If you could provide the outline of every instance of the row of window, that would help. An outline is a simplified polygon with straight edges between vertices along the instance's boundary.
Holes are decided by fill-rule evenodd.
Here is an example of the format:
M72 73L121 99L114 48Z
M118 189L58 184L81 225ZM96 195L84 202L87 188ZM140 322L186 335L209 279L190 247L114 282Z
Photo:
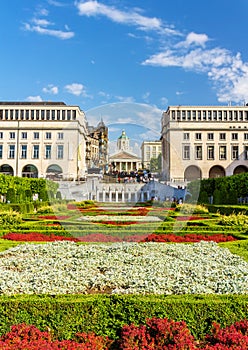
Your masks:
M76 118L76 110L32 110L34 109L29 110L9 109L11 110L5 109L7 110L0 109L0 120L75 120Z
M172 110L171 113L172 120L185 121L197 121L195 120L202 121L247 121L248 119L248 111L244 110L217 110L219 111L213 110L176 110L178 111Z
M9 139L13 139L12 140L16 138L16 132L9 132ZM50 132L46 132L45 135L45 139L47 139L51 140L52 138L52 133ZM57 139L62 140L64 137L64 133L62 132L58 132L57 135ZM36 140L40 138L40 133L38 132L33 132L33 139L37 139ZM28 135L28 133L26 132L21 132L21 139L27 139ZM0 132L0 139L3 139L4 135L4 133L2 132Z
M33 145L32 148L32 159L39 159L40 157L40 146L38 145ZM16 146L14 145L8 145L8 158L13 160L16 156ZM63 159L64 157L64 146L62 145L57 145L56 148L56 158L59 159ZM27 159L28 157L28 146L26 145L21 145L20 150L20 158L23 159ZM45 145L44 154L44 158L47 159L51 159L52 153L52 146L50 145ZM0 145L0 159L4 158L3 157L3 145Z
M196 145L194 148L194 159L198 160L202 160L203 158L203 146L201 145ZM191 153L193 150L191 146L189 145L184 145L183 148L183 159L186 160L190 160L191 158ZM231 158L232 160L236 160L240 159L239 146L235 145L231 146ZM211 145L207 146L207 159L210 160L214 160L215 158L215 147L214 145ZM226 160L227 158L227 146L225 145L221 145L223 146L219 146L219 159L222 160ZM244 146L243 151L243 158L244 160L248 160L248 146Z
M233 132L235 133L231 133L231 140L235 141L239 139L239 135L240 136L242 135L239 133ZM195 140L202 140L202 133L201 133L198 132L194 134ZM213 141L214 139L214 133L210 132L211 133L207 133L207 140ZM219 140L225 141L226 139L226 133L219 133ZM189 139L190 141L190 133L186 132L183 135L183 139L188 141ZM248 133L243 133L243 138L244 140L248 140Z

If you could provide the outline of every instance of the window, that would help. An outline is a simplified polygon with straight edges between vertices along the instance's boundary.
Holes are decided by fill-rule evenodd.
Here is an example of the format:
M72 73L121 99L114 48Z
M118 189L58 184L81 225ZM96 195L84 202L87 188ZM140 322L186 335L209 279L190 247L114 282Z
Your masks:
M32 158L34 159L38 159L39 157L39 145L34 145L33 148L33 153Z
M21 135L22 140L23 139L27 139L27 132L22 132Z
M64 138L64 134L61 132L59 132L57 136L58 136L58 139L62 140Z
M220 133L219 135L219 139L222 140L226 140L226 133Z
M9 145L8 154L8 158L10 159L14 159L15 157L15 145Z
M202 134L200 133L196 133L195 135L195 139L198 140L202 140Z
M51 139L51 132L46 132L46 139Z
M3 132L0 132L0 139L3 139Z
M0 145L0 159L4 158L3 157L3 145Z
M57 148L57 159L63 159L63 145L58 145Z
M22 159L26 159L27 157L27 145L21 145L21 157Z
M52 110L52 120L55 120L55 110Z
M238 133L232 133L232 140L238 140Z
M35 139L39 139L39 132L34 132L34 136L33 134L34 138Z
M188 160L190 159L190 146L188 145L184 145L183 148L183 159Z
M10 132L9 135L10 139L15 139L15 132Z
M189 140L190 138L190 134L188 133L184 133L183 136L184 141L185 140Z
M226 160L227 155L226 152L226 146L220 146L219 149L219 159L222 160Z
M15 119L18 120L19 116L19 110L15 110Z
M244 146L244 160L248 160L248 146Z
M202 146L197 146L199 145L195 146L195 158L198 160L202 160Z
M244 140L248 140L248 133L244 133Z
M29 110L26 110L26 117L25 115L26 120L29 120Z
M51 159L51 145L46 145L45 148L45 158L47 159Z
M214 140L214 133L208 133L207 135L207 139L210 140Z
M214 160L214 146L210 145L212 146L208 146L207 149L207 156L208 160Z
M232 159L237 160L239 159L239 147L237 146L232 146Z

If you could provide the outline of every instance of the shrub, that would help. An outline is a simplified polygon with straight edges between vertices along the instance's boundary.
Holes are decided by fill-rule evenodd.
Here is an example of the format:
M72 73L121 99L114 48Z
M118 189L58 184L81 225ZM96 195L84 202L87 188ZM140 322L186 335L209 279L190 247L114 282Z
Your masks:
M172 320L164 319L153 318L148 320L147 318L146 325L135 326L134 324L123 326L121 334L120 346L119 348L123 350L138 350L145 349L150 350L154 349L159 350L167 349L184 350L192 350L197 349L194 338L190 333L189 329L184 321L176 322Z
M39 208L38 207L37 212L39 214L48 214L53 213L53 208L50 206L43 206Z
M179 211L184 214L193 214L191 213L200 214L207 214L208 212L208 208L202 205L197 205L185 203L181 205L177 205L176 210L177 211Z
M16 193L14 189L15 188L10 188L7 190L6 197L6 201L10 203L15 203L16 201Z
M8 210L0 212L0 227L3 228L12 228L18 226L22 221L22 217L20 213L11 210Z
M242 228L242 230L247 230L248 228L248 216L242 213L234 214L233 212L232 214L228 216L224 215L220 217L219 224L225 226L230 226L240 228Z
M212 350L218 349L223 350L227 349L232 350L243 350L248 348L248 320L244 320L242 321L236 322L232 325L225 328L221 328L219 324L214 323L211 334L206 336L206 346L203 348L207 350L213 349Z

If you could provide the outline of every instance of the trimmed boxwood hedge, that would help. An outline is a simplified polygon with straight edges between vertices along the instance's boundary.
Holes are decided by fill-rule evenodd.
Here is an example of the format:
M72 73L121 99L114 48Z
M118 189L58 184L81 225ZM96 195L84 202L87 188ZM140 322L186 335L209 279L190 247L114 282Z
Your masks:
M176 296L168 296L148 295L144 296L126 295L93 295L43 296L35 295L27 296L24 295L20 296L0 296L0 333L1 335L9 331L11 325L22 323L32 324L42 330L51 329L55 337L59 339L72 339L76 332L87 332L92 331L99 335L107 335L113 339L117 339L120 333L120 330L123 325L132 323L139 324L145 323L146 319L152 317L164 318L166 317L175 321L184 320L187 324L193 335L198 339L202 339L205 334L209 333L213 322L217 322L224 326L230 325L236 321L243 319L248 319L248 296L229 295L225 296L213 295L205 295L194 296L190 295Z

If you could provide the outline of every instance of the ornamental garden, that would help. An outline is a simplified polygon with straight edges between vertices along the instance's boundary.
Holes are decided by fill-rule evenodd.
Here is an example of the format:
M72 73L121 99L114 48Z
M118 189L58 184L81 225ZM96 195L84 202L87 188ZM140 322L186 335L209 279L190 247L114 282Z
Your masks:
M248 210L246 199L248 192L246 174L226 178L205 180L200 183L193 182L188 186L191 194L183 204L153 201L145 203L127 204L98 203L93 201L69 202L62 200L56 183L42 179L27 179L0 175L0 263L0 349L185 349L248 349ZM193 200L197 188L199 192L198 201Z

